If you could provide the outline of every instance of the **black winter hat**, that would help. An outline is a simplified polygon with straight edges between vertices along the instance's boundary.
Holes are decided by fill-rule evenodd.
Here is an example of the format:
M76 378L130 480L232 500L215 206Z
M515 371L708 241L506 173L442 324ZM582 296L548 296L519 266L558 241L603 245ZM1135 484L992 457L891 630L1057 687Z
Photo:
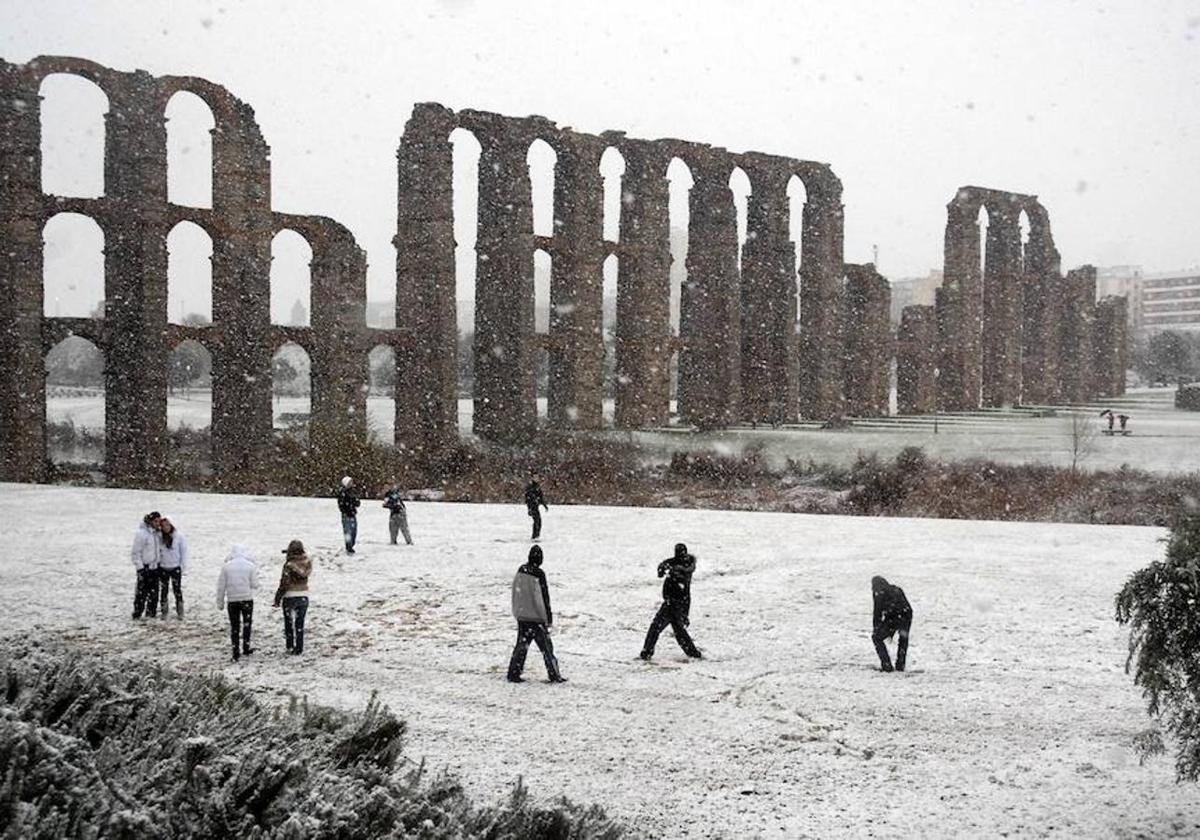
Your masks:
M531 547L528 556L528 561L534 564L540 566L543 560L543 552L540 546L536 545Z
M675 556L678 558L682 558L686 556L688 552L686 544L680 542L675 545Z

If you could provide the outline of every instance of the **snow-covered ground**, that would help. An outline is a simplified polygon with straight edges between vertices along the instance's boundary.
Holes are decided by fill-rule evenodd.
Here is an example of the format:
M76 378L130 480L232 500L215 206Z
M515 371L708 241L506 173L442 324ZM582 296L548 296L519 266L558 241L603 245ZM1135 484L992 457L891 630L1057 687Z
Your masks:
M63 633L82 649L119 653L195 671L219 671L282 702L288 692L344 707L360 707L374 690L411 724L410 754L453 769L477 795L500 796L522 774L534 793L602 804L646 834L665 837L1196 836L1200 831L1200 797L1195 786L1175 786L1169 758L1139 766L1130 742L1147 724L1141 697L1123 670L1127 635L1112 621L1112 597L1129 572L1161 554L1158 529L555 506L553 477L543 545L557 620L554 639L568 684L546 685L539 656L531 651L524 685L510 685L502 678L515 633L507 608L511 576L527 552L528 520L520 506L412 503L409 510L416 546L387 547L384 510L365 503L359 556L342 555L335 506L329 499L270 498L0 485L0 612L10 633ZM152 507L172 514L193 545L186 620L131 622L129 543L136 521ZM665 633L654 665L635 659L658 597L654 567L678 539L697 553L692 630L707 659L688 663ZM255 607L256 654L238 665L227 662L226 626L212 599L221 557L233 541L248 541L261 559L266 588ZM269 601L287 540L302 538L316 557L307 649L303 659L284 657L280 617ZM916 611L908 674L880 674L871 645L869 577L881 573L904 587Z
M782 429L740 428L699 435L682 430L608 434L618 439L633 439L651 455L666 458L674 451L708 449L733 452L758 443L777 464L787 458L848 465L861 453L876 453L888 459L907 446L922 446L933 459L956 460L984 457L1006 463L1039 463L1070 466L1076 438L1065 409L1056 416L1036 417L1029 412L983 411L935 417L895 417L856 421L847 429L826 430L809 426ZM1196 470L1195 452L1200 450L1200 414L1173 409L1173 389L1143 389L1118 399L1078 409L1087 422L1078 462L1085 469L1116 469L1123 464L1162 473ZM77 427L103 430L103 399L99 396L52 396L48 401L48 419L53 422L73 421ZM173 427L205 428L211 420L210 396L199 391L190 398L172 397L168 403L168 423ZM394 414L391 398L373 396L368 399L369 428L382 440L391 440ZM1102 435L1105 425L1097 414L1102 404L1131 415L1131 437ZM274 402L277 421L309 411L308 397L282 397ZM460 427L470 429L472 410L471 400L459 400ZM539 411L545 416L545 399L539 401Z

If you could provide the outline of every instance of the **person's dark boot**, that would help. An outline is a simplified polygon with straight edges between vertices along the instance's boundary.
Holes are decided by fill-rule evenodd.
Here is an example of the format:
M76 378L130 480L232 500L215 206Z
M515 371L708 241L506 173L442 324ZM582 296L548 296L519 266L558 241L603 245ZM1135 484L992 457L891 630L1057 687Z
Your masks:
M549 677L549 683L563 683L568 682L566 678L559 674Z
M526 681L522 677L518 675L514 675L510 674L506 678L508 682L513 683L522 683Z
M688 653L689 658L696 659L698 660L703 659L703 655L701 651L697 649L692 653Z
M881 663L880 670L884 672L893 672L894 669L890 661L882 661Z
M650 661L653 655L652 651L643 650L639 655L639 658L645 661Z

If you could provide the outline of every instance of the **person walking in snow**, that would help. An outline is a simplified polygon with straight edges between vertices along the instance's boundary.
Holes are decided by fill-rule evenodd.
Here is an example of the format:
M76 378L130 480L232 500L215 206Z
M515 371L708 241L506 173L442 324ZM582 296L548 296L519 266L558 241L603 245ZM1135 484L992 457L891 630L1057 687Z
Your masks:
M542 568L543 554L541 547L535 545L530 548L527 562L519 567L512 584L512 613L517 622L517 639L507 671L507 681L514 683L524 682L522 674L530 641L535 642L543 656L549 680L553 684L567 681L560 673L550 637L553 619L547 580Z
M881 670L886 672L897 671L904 672L906 665L906 658L912 619L912 609L902 588L889 583L886 579L880 576L874 576L871 581L873 600L873 627L872 640L881 664ZM898 638L895 665L894 670L885 642L898 632Z
M136 571L135 595L132 618L136 620L141 618L144 612L148 617L156 617L158 604L159 562L160 534L159 529L160 515L156 510L144 516L135 534L131 552L131 559Z
M360 499L350 476L344 476L341 481L341 487L337 494L337 502L341 517L342 526L347 555L354 555L357 532L357 510L360 505Z
M407 545L413 545L407 521L406 508L401 488L398 483L391 487L385 495L382 506L390 511L389 522L390 545L396 545L398 534L402 533Z
M301 540L292 540L282 553L286 555L279 584L275 593L273 607L283 608L285 645L288 653L298 655L304 653L305 621L309 604L308 591L312 565Z
M216 593L217 608L227 610L230 626L233 662L237 662L242 655L250 655L253 651L250 643L252 625L254 592L258 589L258 570L246 545L236 544L232 549L219 574Z
M188 554L188 547L186 538L175 526L169 517L164 515L159 520L160 542L159 550L158 583L160 594L161 619L166 619L168 615L169 590L173 589L175 602L177 619L182 620L184 616L184 607L182 591L182 577L187 568Z
M539 539L542 522L539 507L549 512L544 496L535 474L531 473L529 482L524 491L524 497L528 514L533 520L533 526L531 539L535 541Z
M640 655L641 659L648 661L653 657L658 637L668 624L672 627L676 640L689 658L702 659L702 653L695 645L687 629L690 622L690 584L696 565L696 557L689 553L684 543L676 543L673 557L662 560L657 569L657 576L663 579L662 593L663 601L649 627Z

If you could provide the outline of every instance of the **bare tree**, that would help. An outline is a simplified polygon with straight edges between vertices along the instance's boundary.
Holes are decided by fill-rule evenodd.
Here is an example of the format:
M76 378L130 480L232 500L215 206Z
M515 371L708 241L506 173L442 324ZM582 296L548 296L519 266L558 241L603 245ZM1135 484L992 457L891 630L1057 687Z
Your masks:
M1066 430L1071 458L1071 473L1077 472L1080 465L1094 452L1099 435L1096 424L1089 415L1083 412L1071 411L1066 420Z

